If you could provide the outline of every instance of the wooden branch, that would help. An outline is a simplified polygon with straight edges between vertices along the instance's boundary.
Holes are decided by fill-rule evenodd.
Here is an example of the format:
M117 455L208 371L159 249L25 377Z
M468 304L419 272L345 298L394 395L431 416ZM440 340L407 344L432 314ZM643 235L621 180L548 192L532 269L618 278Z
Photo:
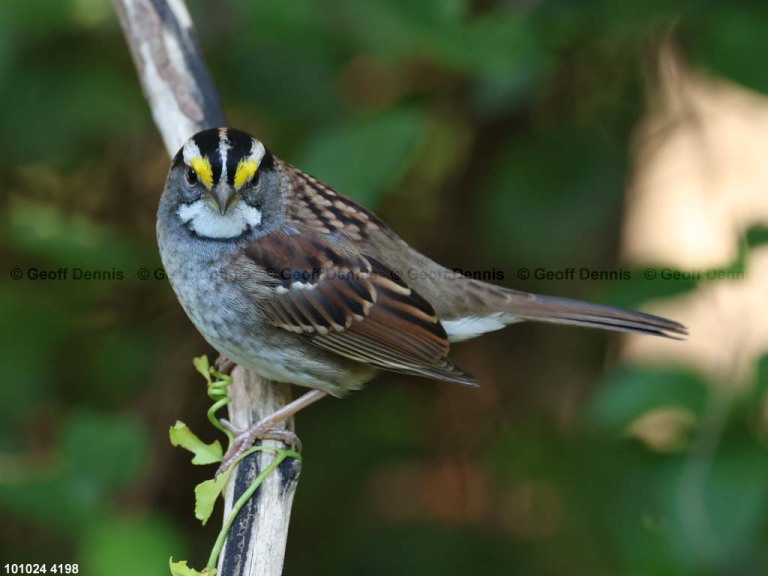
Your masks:
M269 576L281 574L292 503L301 469L301 461L288 457L265 481L241 512L232 527L220 559L218 568L220 576ZM232 423L239 427L250 425L268 414L263 410L264 406L282 407L290 396L289 385L272 383L267 384L257 375L238 366L232 374L230 414ZM235 483L231 482L226 491L225 515L229 513L233 504L251 484L254 478L275 459L275 453L268 451L254 453L239 467ZM264 440L264 446L284 447L278 441ZM234 382L240 382L245 385L234 386Z
M153 117L170 156L174 155L191 135L205 128L225 126L226 122L219 98L203 59L192 22L183 0L115 0L115 5L122 28L132 54L145 95L149 103Z
M226 125L218 95L205 65L192 22L183 0L114 0L115 7L155 121L169 155L174 155L188 137L202 129ZM292 503L300 471L300 462L288 458L264 482L241 512L230 530L218 567L220 576L269 576L281 574ZM231 423L243 428L255 423L291 401L288 385L277 386L237 366L233 372L233 382L229 390L233 400L229 407ZM270 452L256 452L242 461L225 490L225 518L229 515L234 502L275 456ZM286 448L278 442L267 441L272 446ZM286 424L292 429L292 420Z

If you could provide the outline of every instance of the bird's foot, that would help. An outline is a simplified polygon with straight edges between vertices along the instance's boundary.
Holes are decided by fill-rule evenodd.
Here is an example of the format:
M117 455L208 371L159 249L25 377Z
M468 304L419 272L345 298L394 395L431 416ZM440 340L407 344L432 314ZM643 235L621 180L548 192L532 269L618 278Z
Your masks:
M299 411L326 396L328 393L318 390L311 390L303 395L246 429L237 428L227 420L221 420L222 424L235 436L223 458L222 463L218 470L217 475L230 467L234 461L251 447L256 440L265 439L277 440L294 447L297 451L301 452L301 444L296 434L292 431L276 428Z
M216 360L214 364L215 369L219 372L226 375L231 375L232 371L238 365L227 357L225 355L221 354Z
M257 440L274 440L282 442L301 453L301 441L295 433L289 430L275 428L282 422L274 422L273 416L269 416L249 428L243 429L237 428L225 419L221 420L222 425L232 432L235 436L223 457L222 462L216 474L220 474L227 469L243 454L253 446Z

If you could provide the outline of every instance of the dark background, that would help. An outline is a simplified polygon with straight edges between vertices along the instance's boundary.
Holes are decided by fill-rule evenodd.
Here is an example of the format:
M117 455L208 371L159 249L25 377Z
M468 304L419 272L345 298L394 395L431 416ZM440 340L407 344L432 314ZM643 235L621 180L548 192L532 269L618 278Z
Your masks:
M633 132L645 111L661 39L669 37L689 65L757 91L768 90L766 3L683 1L260 0L190 3L203 48L231 124L256 134L273 152L375 209L408 242L447 266L500 272L500 285L641 308L647 299L693 288L691 282L664 286L643 282L518 279L519 269L633 269L618 259ZM768 457L763 409L766 370L757 370L726 410L708 410L720 388L693 365L624 365L618 358L619 336L562 327L523 324L455 347L455 359L483 383L477 390L390 374L343 400L325 400L296 419L306 458L294 507L286 559L286 574L479 574L660 575L759 574L768 571ZM168 164L111 6L102 0L0 2L0 168L3 254L0 272L0 516L0 561L77 562L85 575L166 574L168 556L202 567L218 530L218 513L206 528L193 518L193 487L214 472L190 465L187 454L170 446L166 430L179 418L209 441L204 383L191 366L193 356L213 353L187 320L166 281L137 279L137 269L159 267L154 231L156 207ZM654 445L628 432L639 417L671 406L693 416L666 444ZM75 281L73 268L106 271L112 280ZM30 280L30 269L52 271L69 267L67 279ZM694 447L718 431L705 466Z

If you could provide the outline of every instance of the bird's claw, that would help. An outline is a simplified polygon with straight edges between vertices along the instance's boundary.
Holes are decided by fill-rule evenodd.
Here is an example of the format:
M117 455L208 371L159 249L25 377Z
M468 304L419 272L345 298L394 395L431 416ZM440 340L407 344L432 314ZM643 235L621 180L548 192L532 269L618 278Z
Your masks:
M230 375L237 364L221 353L218 357L214 363L215 369L219 372L226 375Z
M275 424L267 419L245 429L236 428L230 421L222 419L222 425L235 435L227 451L224 455L220 466L216 473L217 476L226 470L243 454L253 446L257 440L276 440L288 445L297 451L301 453L301 441L295 433L289 430L281 429L275 429Z

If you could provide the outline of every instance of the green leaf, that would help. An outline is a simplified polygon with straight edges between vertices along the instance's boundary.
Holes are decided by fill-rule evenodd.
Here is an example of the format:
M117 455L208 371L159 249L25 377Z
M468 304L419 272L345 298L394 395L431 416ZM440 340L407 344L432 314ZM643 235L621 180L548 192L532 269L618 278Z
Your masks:
M54 206L34 203L18 203L8 212L9 220L6 228L10 245L65 267L107 271L118 270L123 271L127 278L131 278L138 267L144 265L147 260L147 253L133 240L116 232L103 224L81 215L71 214ZM73 278L74 271L70 269L67 278ZM94 283L86 282L78 285L87 286Z
M216 576L217 570L213 569L209 570L205 569L201 572L187 566L187 561L173 562L173 558L169 558L169 565L171 573L171 576Z
M594 131L564 127L557 130L544 130L533 136L514 133L507 147L503 148L478 185L484 191L478 194L478 215L483 224L484 243L490 255L501 261L531 268L564 268L588 261L608 231L608 223L614 220L623 194L620 149L609 144Z
M160 574L164 572L168 556L170 550L176 550L183 554L187 552L183 536L173 524L163 518L141 514L112 517L92 524L81 537L78 560L81 564L80 568L81 574L92 574L102 576L130 576L140 574Z
M210 367L207 355L201 355L203 356L193 358L193 364L196 369L206 380L210 385L211 381L210 372Z
M666 469L660 466L656 470L659 501L665 513L667 544L680 562L706 571L689 573L709 573L711 566L723 566L722 573L734 573L745 557L745 552L762 545L768 494L765 489L768 478L768 464L765 447L744 438L726 437L711 459L691 458L679 461Z
M764 355L758 360L756 374L756 379L754 385L747 396L749 403L762 404L768 394L768 355Z
M475 19L440 36L436 45L441 59L446 65L476 75L490 74L500 76L528 75L543 66L543 57L528 19L512 13L496 13L489 16Z
M649 266L642 269L636 269L626 270L631 278L617 282L609 282L601 283L599 290L600 294L594 298L604 303L623 308L637 308L644 302L659 299L670 298L693 290L701 283L701 274L678 270L662 266Z
M746 233L746 240L748 247L753 248L768 244L768 227L761 225L756 225L749 228Z
M25 478L23 482L0 482L0 505L21 515L67 533L102 519L109 509L109 503L115 492L133 482L141 471L146 461L148 435L143 423L139 419L77 410L68 419L61 432L56 461L49 466L25 469L22 465L13 471Z
M768 73L765 66L758 65L755 60L755 55L768 52L768 38L764 33L763 24L768 16L765 3L752 3L749 9L734 9L727 7L729 3L724 3L712 11L707 11L708 17L700 22L695 40L691 51L700 64L714 72L742 84L751 89L768 92Z
M29 422L41 417L35 413L43 409L55 399L61 368L52 359L63 343L72 338L72 324L85 313L71 298L65 299L59 291L56 299L45 297L39 286L21 289L16 285L0 284L0 308L3 318L0 328L0 362L3 367L3 381L14 384L0 386L0 450L5 452L17 449L23 444Z
M103 494L93 486L94 482L87 478L74 478L60 470L54 470L40 478L31 477L22 482L7 481L8 472L4 469L3 480L0 484L0 505L5 515L23 518L52 530L66 534L86 524L95 516L102 513L104 506ZM18 466L17 471L22 474L28 473L23 466Z
M396 108L370 118L354 121L334 130L325 129L310 139L298 163L306 171L372 208L385 190L395 185L405 173L414 157L418 145L424 137L426 129L426 118L422 110L414 108Z
M199 439L183 422L178 421L169 429L169 434L170 440L173 446L179 446L193 453L192 463L198 465L211 464L221 462L223 455L222 448L218 440L208 444Z
M137 477L146 461L146 456L148 449L148 435L144 424L136 418L82 411L74 414L63 431L61 448L64 461L66 461L75 483L87 481L106 494L129 484Z
M682 370L641 369L633 367L625 367L609 378L604 388L597 393L587 413L588 420L598 428L616 433L622 433L628 425L644 414L654 409L668 407L685 409L697 416L701 415L706 401L707 391L707 384L700 375Z
M335 5L336 11L335 20L344 23L347 32L344 36L344 41L354 46L354 51L388 59L407 58L417 55L422 59L427 60L437 52L436 45L452 40L452 34L455 30L463 28L466 16L470 11L470 3L466 0L420 0L416 2L409 0L367 0L363 2L356 0L336 0Z
M94 340L89 360L90 366L89 377L78 391L81 397L92 403L118 410L129 404L150 385L154 366L148 359L157 357L157 342L147 333L124 326L121 330L108 330L93 336L87 335Z
M200 520L204 526L210 517L217 499L221 493L229 478L233 467L230 467L213 479L207 480L199 484L195 488L195 517Z

